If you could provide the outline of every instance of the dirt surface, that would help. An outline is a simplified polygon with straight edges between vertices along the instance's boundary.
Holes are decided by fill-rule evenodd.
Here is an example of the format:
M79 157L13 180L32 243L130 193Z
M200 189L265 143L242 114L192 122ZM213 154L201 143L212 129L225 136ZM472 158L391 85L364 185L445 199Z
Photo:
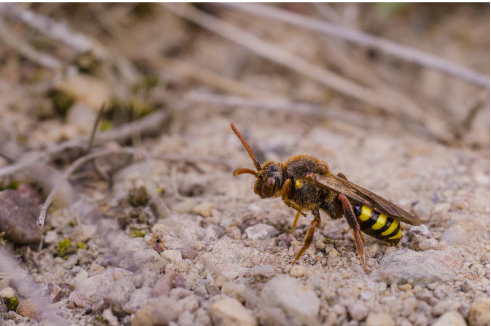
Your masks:
M340 93L313 79L256 55L179 17L160 5L80 5L42 4L23 7L55 21L67 20L72 30L98 42L89 52L79 53L65 42L31 28L2 7L2 35L7 31L66 64L66 72L43 66L1 37L9 46L0 48L3 65L0 69L0 177L2 188L0 195L0 325L364 325L368 326L489 325L490 284L490 219L489 94L482 87L370 50L289 25L212 5L196 7L342 77L406 104L416 97L414 111L404 113L399 106L379 106ZM331 220L324 213L311 247L293 267L292 260L301 247L313 216L300 217L295 231L288 234L296 213L279 198L266 201L253 193L254 178L251 174L232 175L234 169L255 167L230 125L233 121L243 134L259 161L284 161L294 154L308 154L326 162L333 173L343 172L350 181L378 194L420 218L422 226L402 225L402 240L396 248L365 235L365 260L372 273L364 273L346 219ZM280 8L353 28L419 48L489 75L489 5L410 5L394 6L336 4L328 7L288 3ZM81 164L59 188L41 230L36 225L41 206L72 163L87 153L88 138L102 102L107 101L90 154L111 151ZM136 129L134 124L145 120L143 128ZM13 173L7 170L25 164ZM131 131L122 136L125 125Z

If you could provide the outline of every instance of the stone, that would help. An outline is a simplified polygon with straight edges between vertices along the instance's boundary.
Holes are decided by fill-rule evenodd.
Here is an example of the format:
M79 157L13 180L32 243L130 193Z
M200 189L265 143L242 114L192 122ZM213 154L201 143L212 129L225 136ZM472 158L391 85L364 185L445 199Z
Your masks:
M50 299L51 304L52 303L55 303L59 301L63 295L61 287L60 287L57 285L52 283L48 283L47 286L47 293Z
M164 275L159 278L155 284L152 290L152 296L154 297L158 297L162 295L165 296L169 296L170 291L172 288L174 280L175 274L175 273L171 271L167 271Z
M309 287L305 287L299 282L297 280L286 275L278 275L266 283L261 293L261 297L264 302L268 302L281 308L288 314L297 319L300 323L307 324L312 324L317 322L317 317L320 307L320 301L314 291Z
M240 302L235 299L227 297L216 302L211 306L211 316L214 326L257 326L257 322L256 319L250 310L244 307Z
M361 321L367 317L368 313L368 308L362 304L355 303L348 306L348 311L353 320L360 321Z
M449 311L442 315L432 326L465 326L467 325L465 320L458 312L454 311Z
M438 241L432 238L428 239L426 239L419 243L419 248L424 251L427 250L437 250L441 249L441 245L438 242Z
M42 236L42 230L38 227L37 222L40 212L36 198L35 198L28 193L8 189L6 190L0 191L0 233L5 231L4 239L5 239L17 244L25 244L40 241Z
M243 284L238 284L230 282L227 282L222 285L221 293L230 296L234 298L244 304L246 300L245 296L247 287Z
M129 314L132 314L137 312L142 307L143 307L146 301L151 298L152 294L152 289L149 287L144 287L140 289L136 289L131 295L129 300L123 307L123 311Z
M132 294L136 289L132 281L132 277L127 277L120 280L115 283L107 297L107 300L114 313L118 316L124 315L123 306L129 301Z
M431 233L427 226L424 224L422 224L418 226L412 226L408 231L408 233L413 233L420 234L424 236L429 236Z
M442 233L440 237L440 241L445 241L448 245L455 246L464 245L464 246L469 244L469 240L471 237L465 230L463 227L457 224L454 224L447 229Z
M176 319L180 314L182 310L177 302L169 298L164 296L160 296L160 297L152 299L147 300L140 310L136 312L132 321L131 322L131 326L153 326L166 325Z
M435 215L439 214L443 214L447 213L450 209L451 206L450 203L439 203L434 206L432 214Z
M88 273L86 270L82 269L75 275L75 276L71 281L70 286L71 284L72 288L76 288L76 287L87 279L89 274Z
M179 251L175 250L167 250L160 253L160 256L170 262L175 264L181 261L182 259L182 255Z
M222 236L224 232L223 231L219 226L211 224L205 230L204 237L203 235L203 240L204 242L208 242L217 240Z
M175 212L184 214L191 213L194 207L197 206L197 202L195 199L191 198L187 198L173 206L172 208Z
M21 301L17 307L16 311L19 315L33 319L35 318L42 313L41 309L39 309L32 299L26 299L22 301Z
M245 230L245 232L248 238L252 240L265 240L273 237L279 234L279 231L277 230L272 226L265 224L256 224L256 225L249 227Z
M248 276L249 275L260 281L264 281L269 279L276 275L276 272L271 265L260 265L259 266L255 266L249 270Z
M290 270L290 276L295 277L300 277L304 276L306 270L305 266L301 265L294 265L296 266L292 266L292 267Z
M381 269L372 275L375 281L384 281L389 284L396 283L408 283L408 280L412 280L412 285L421 284L426 284L438 281L445 281L452 280L455 276L455 272L462 266L462 257L459 253L452 252L429 250L421 252L416 252L405 248L388 252L380 261Z
M216 205L216 203L212 202L204 202L195 206L192 210L192 212L193 212L200 215L204 217L210 217L213 209L215 209Z
M414 205L413 209L414 213L421 221L426 222L430 219L434 204L431 200L424 198L423 198Z
M490 298L479 298L474 301L471 305L468 318L470 326L485 326L490 325Z
M118 326L119 324L118 318L114 315L110 309L105 309L102 314L102 318L106 321L109 326Z
M132 257L134 262L137 266L141 266L158 261L162 259L160 255L153 249L146 249L144 250L135 252Z
M15 292L13 288L9 287L6 287L0 291L0 297L5 300L6 299L10 299L14 297L15 296Z
M97 228L93 225L88 225L80 224L76 226L75 225L74 229L70 235L70 238L74 243L79 242L85 242L93 237L93 236L96 232Z
M370 313L366 319L365 325L368 326L395 326L395 322L391 316L385 313Z
M116 281L124 277L132 274L133 273L120 268L110 268L99 274L89 278L79 284L75 290L69 295L69 300L73 302L78 306L84 308L90 307L93 304L99 300L104 299L110 292Z

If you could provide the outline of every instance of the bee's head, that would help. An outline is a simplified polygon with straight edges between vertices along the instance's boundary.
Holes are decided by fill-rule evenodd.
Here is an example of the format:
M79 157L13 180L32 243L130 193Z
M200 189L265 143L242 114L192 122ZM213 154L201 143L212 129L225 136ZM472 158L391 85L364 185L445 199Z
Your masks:
M233 123L231 123L231 128L241 141L253 161L257 171L249 169L238 169L233 172L234 176L245 173L253 174L257 179L254 188L254 192L262 198L277 197L283 185L283 164L278 162L272 162L270 161L263 163L262 167L258 162L248 144Z

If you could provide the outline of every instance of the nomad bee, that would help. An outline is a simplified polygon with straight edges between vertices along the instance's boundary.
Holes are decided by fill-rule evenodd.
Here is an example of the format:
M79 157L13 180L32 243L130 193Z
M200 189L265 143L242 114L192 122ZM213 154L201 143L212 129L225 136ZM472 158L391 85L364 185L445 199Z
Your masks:
M298 155L290 157L285 163L268 161L260 165L248 144L232 122L231 127L233 131L241 141L255 165L257 171L249 169L238 169L233 172L234 176L245 173L252 174L257 178L253 191L262 198L272 198L281 197L285 204L298 211L297 212L290 234L294 229L301 213L304 217L309 210L314 218L304 240L304 244L293 260L292 264L296 263L310 245L312 241L315 229L321 225L320 210L322 210L335 220L344 216L353 232L357 252L360 258L361 264L366 273L371 272L365 265L361 231L390 245L397 245L401 238L401 222L419 226L422 222L416 217L381 197L359 186L348 181L342 173L335 175L330 172L327 163L307 155Z

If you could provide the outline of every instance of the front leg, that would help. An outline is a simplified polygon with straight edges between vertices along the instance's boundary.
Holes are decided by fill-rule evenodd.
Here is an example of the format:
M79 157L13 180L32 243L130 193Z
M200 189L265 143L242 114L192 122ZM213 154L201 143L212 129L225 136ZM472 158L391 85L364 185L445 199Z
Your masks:
M314 215L314 219L311 223L311 225L304 239L304 244L293 260L292 264L293 266L308 248L312 242L313 237L316 227L320 227L321 226L321 222L319 210L318 208L312 210L312 214Z
M296 225L299 216L298 214L303 214L301 215L305 216L307 215L302 212L302 207L293 202L289 199L291 191L292 191L292 183L290 179L287 179L284 183L282 187L281 192L282 199L285 203L288 206L298 211L296 218L295 219L294 225Z
M360 228L355 216L352 206L345 195L339 193L338 199L341 203L343 208L345 217L350 227L353 231L356 249L358 254L360 258L361 264L366 274L370 274L370 270L366 267L364 258L364 254L361 236L360 235Z

